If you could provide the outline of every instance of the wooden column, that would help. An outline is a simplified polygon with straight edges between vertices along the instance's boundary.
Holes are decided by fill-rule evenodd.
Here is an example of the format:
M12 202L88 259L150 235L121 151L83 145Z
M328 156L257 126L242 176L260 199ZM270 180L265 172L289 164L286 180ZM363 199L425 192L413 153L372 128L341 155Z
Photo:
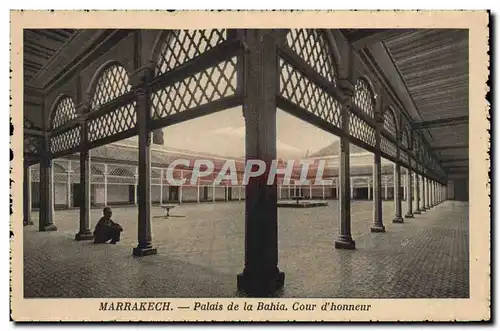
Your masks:
M71 183L72 173L71 164L72 164L71 160L68 160L67 167L67 183L66 192L67 193L66 200L66 206L68 209L72 207L72 187Z
M138 204L138 179L139 175L138 172L138 167L135 167L134 182L134 195L133 200L134 206L137 206Z
M104 163L104 172L103 176L104 182L104 206L107 206L108 204L108 168L108 164L106 163Z
M164 172L164 168L161 168L160 171L160 205L164 204L163 203L163 184ZM198 203L199 201L199 185L198 187Z
M427 210L426 205L426 189L425 176L423 173L421 176L421 188L422 186L421 195L422 193L421 200L421 209L422 211L426 211Z
M151 161L150 157L151 149L151 132L149 128L150 110L150 98L149 91L146 84L149 82L151 76L149 68L143 68L133 74L131 78L132 84L135 88L136 98L137 125L138 129L139 161L138 205L138 243L137 247L133 248L133 256L143 256L152 255L157 253L157 249L152 247L151 192Z
M383 224L382 204L381 191L382 191L381 184L382 177L381 174L381 151L380 147L381 135L381 127L383 124L383 116L380 111L375 113L375 119L377 123L375 135L376 140L374 158L374 177L373 175L374 181L373 185L374 189L374 221L371 227L371 232L385 232L385 227Z
M415 190L416 204L414 214L421 214L421 208L420 199L421 195L420 182L420 175L417 173L415 173Z
M23 176L23 225L32 225L34 224L31 218L31 200L32 202L31 196L32 192L31 183L31 169L29 165L24 161Z
M48 133L44 135L42 156L40 162L40 208L39 231L56 231L57 229L53 222L53 200L52 189L53 185L52 168L52 161L50 158L49 145L50 137Z
M350 200L354 200L354 180L351 176L350 179Z
M412 218L414 217L413 212L413 175L411 165L411 159L412 158L408 157L408 163L406 184L407 200L407 212L405 216L405 218Z
M407 170L404 177L400 177L402 178L403 196L403 200L406 201L407 199Z
M393 182L394 190L395 214L393 221L393 223L403 223L402 212L402 203L400 193L401 170L400 164L396 163L394 163L394 184ZM399 154L399 147L397 153L397 154ZM398 159L399 159L399 155L398 155Z
M370 178L367 179L368 195L368 200L371 200L372 199L371 188L371 182Z
M75 240L81 241L82 240L92 240L93 238L92 232L90 226L91 196L91 160L90 151L86 149L85 143L84 143L80 152L80 198L81 198L79 210L80 217L79 226L79 232L75 236ZM87 136L86 129L81 130L85 134L81 136ZM85 128L86 124L81 124Z
M275 181L272 185L267 185L267 176L272 163L276 158L276 94L279 82L277 56L277 42L276 37L271 30L257 29L250 29L243 32L247 48L246 53L244 95L243 113L245 120L245 130L246 160L262 160L266 165L266 170L262 176L250 178L245 190L245 266L243 272L237 276L237 288L251 296L264 296L271 295L284 286L285 274L278 269L278 241L277 186Z
M337 198L339 201L339 220L338 235L334 242L334 247L337 249L355 249L355 242L352 237L351 230L351 198L352 194L351 189L350 158L350 143L347 137L349 130L349 118L351 103L351 97L355 88L346 80L344 81L344 91L347 97L341 109L342 121L342 127L346 136L340 137L339 172L339 176L336 182L336 188Z

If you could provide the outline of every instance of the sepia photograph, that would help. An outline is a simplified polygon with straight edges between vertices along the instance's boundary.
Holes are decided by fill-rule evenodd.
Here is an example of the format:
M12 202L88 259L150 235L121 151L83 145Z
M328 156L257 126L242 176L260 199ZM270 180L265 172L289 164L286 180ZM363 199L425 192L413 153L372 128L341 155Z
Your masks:
M191 26L173 14L171 23L157 19L153 27L130 26L131 13L123 14L124 28L100 26L97 12L91 25L84 27L80 21L95 14L79 12L72 27L67 16L38 27L26 19L32 15L51 16L50 12L10 12L17 22L18 70L13 70L11 83L20 88L13 123L19 144L14 156L19 180L11 223L15 236L12 253L13 302L14 320L52 320L36 311L44 302L75 307L84 301L92 312L59 316L56 320L133 320L146 311L152 320L377 320L377 308L382 320L425 320L431 302L465 310L464 315L434 311L434 320L469 318L489 319L490 284L488 114L486 97L488 70L488 14L484 12L441 13L451 24L434 15L405 20L405 13L391 13L399 24L348 26L328 21L303 27L279 13L268 13L283 18L275 27L237 27L237 18L223 27L199 21ZM390 315L390 306L414 307L408 315Z

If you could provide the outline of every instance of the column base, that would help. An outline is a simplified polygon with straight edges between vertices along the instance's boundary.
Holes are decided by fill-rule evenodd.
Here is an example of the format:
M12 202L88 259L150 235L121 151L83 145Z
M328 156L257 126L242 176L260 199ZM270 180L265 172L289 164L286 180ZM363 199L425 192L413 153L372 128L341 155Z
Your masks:
M51 225L46 225L41 227L40 230L40 231L45 232L53 231L57 231L57 227L53 224L49 224Z
M142 257L152 255L156 255L157 253L157 249L152 247L148 247L144 248L138 246L138 247L133 248L133 256Z
M283 288L284 284L285 276L284 272L279 271L278 267L270 273L262 273L261 271L249 272L247 268L244 269L243 273L237 275L237 289L247 295L253 297L266 297L273 296L278 291Z
M417 215L421 214L421 211L419 210L415 210L413 214Z
M381 225L373 225L371 228L371 232L378 233L386 232L385 230L385 226Z
M93 240L93 234L89 231L87 232L80 232L75 235L75 239L76 241Z
M414 215L411 213L407 213L405 216L405 218L414 218Z
M351 239L353 238L347 237L339 236L339 238L335 240L334 245L335 248L338 249L349 249L354 250L355 248L355 241Z
M23 220L23 225L25 226L30 225L34 225L34 222L30 219L26 220Z
M404 219L401 217L400 216L396 216L393 220L393 223L404 223Z

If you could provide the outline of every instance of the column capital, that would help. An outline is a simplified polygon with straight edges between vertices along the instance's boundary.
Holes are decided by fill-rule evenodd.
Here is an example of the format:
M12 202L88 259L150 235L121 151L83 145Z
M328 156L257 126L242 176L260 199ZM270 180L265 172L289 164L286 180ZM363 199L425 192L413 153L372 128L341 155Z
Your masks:
M143 88L151 81L154 76L154 64L152 61L150 64L142 67L138 69L130 75L129 82L133 89L137 90L141 90L141 88Z

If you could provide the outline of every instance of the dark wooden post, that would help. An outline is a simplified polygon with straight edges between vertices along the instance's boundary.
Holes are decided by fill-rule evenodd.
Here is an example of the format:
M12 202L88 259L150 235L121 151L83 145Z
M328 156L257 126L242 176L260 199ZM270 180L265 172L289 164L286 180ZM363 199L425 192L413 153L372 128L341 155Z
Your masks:
M81 198L79 209L79 231L75 236L75 240L81 241L82 240L92 240L93 236L90 227L91 196L91 175L90 154L86 143L88 135L85 119L82 118L80 124L81 130L80 153L80 200Z
M245 74L243 114L245 118L246 144L246 160L262 160L266 165L266 170L262 176L250 178L245 188L245 266L242 273L237 276L237 288L251 296L267 296L272 294L283 287L285 275L278 268L277 184L267 185L267 175L272 163L276 158L276 92L278 88L277 37L278 31L252 29L244 31L244 37L247 48L245 56Z
M24 162L23 175L23 192L24 190L23 199L23 214L24 218L23 221L23 225L32 225L34 224L31 218L31 207L32 209L31 203L32 199L31 198L32 191L31 190L31 173L29 164L26 162Z
M373 185L374 191L374 222L371 228L371 232L385 232L385 226L383 225L382 204L381 191L382 193L381 180L382 179L381 172L381 150L380 146L381 140L381 128L384 119L382 114L379 110L375 112L376 129L375 136L376 136L376 140L374 156L374 181Z
M412 164L410 155L408 155L408 159L407 178L406 184L407 186L407 207L408 209L405 218L412 218L414 217L413 212L413 181Z
M136 102L137 122L139 137L138 142L139 146L138 203L138 243L137 247L133 248L133 256L144 256L157 254L157 249L152 247L151 206L150 182L151 170L151 161L150 157L151 139L151 132L149 128L149 123L151 115L150 102L150 94L148 84L152 76L151 69L147 67L143 67L134 73L131 77L131 82L134 87L136 95Z
M415 191L416 197L416 208L414 212L414 214L421 214L421 211L420 206L421 208L420 201L421 194L420 185L420 176L418 170L418 157L417 155L416 164L415 179L416 193Z
M350 207L351 199L351 187L350 164L350 144L347 136L349 132L349 122L350 102L354 87L347 80L343 80L340 85L343 87L344 94L346 92L347 98L342 108L342 126L345 136L340 138L340 147L339 184L339 193L338 197L339 201L339 232L337 238L334 243L334 248L351 249L355 249L355 242L352 238L351 231L351 211Z
M52 188L53 184L52 179L52 162L50 154L50 135L46 132L43 138L43 145L40 163L40 208L39 231L56 231L57 229L53 222L53 210L52 206L53 202L52 195Z

